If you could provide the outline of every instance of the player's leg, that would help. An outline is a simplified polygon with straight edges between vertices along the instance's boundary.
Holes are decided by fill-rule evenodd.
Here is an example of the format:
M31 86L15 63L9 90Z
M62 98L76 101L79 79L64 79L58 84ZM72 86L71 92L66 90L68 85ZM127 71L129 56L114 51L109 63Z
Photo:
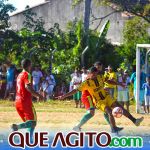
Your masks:
M112 111L110 107L106 106L105 107L104 111L108 114L110 127L111 127L111 131L112 133L116 133L116 124L113 114L112 116Z
M147 107L148 113L150 113L149 109L150 101L150 96L148 96L149 98L148 99L148 103Z
M117 107L121 107L123 111L123 115L129 119L137 126L139 126L142 121L143 121L144 117L139 118L137 119L134 117L125 109L117 102L114 102L111 106L112 108Z
M93 103L92 98L89 94L87 97L84 97L84 101L82 97L82 102L84 105L87 111L82 118L77 126L74 127L73 130L80 131L82 126L89 120L94 116L95 112L95 107Z
M149 106L150 96L145 95L145 109L146 109L148 110L144 113L148 113L149 115Z
M28 130L30 134L30 140L32 141L34 130L37 122L37 118L35 110L33 104L32 106L24 107L20 107L19 109L19 106L16 106L17 111L24 122L19 124L13 124L12 127L13 130L16 131L19 129L23 129L28 128Z

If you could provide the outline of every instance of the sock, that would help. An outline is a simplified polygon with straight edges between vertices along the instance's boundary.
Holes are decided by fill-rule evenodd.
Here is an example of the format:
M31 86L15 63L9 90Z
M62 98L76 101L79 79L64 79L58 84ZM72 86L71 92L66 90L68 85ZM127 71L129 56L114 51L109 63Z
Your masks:
M107 113L104 113L104 117L107 123L110 124L109 117Z
M93 117L93 116L88 110L87 112L82 118L80 121L80 124L79 122L78 127L80 127L84 125L89 119Z
M33 143L33 135L35 128L29 127L31 128L27 128L29 129L27 130L30 134L30 142Z
M131 114L127 117L134 123L136 122L136 120Z
M28 121L27 121L16 126L18 126L18 129L31 128L31 127L36 125L36 121L30 120Z

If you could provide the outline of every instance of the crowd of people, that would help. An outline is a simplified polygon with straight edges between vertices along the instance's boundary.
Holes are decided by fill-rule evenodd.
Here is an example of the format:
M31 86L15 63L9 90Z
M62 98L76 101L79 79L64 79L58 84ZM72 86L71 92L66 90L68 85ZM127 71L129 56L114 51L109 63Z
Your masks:
M19 69L15 67L16 66L10 63L12 62L8 62L4 64L1 64L0 67L0 98L3 99L15 99L16 87L16 81L17 77L20 72L20 70ZM36 66L32 68L31 75L31 79L33 88L35 91L40 93L46 100L52 98L54 94L54 87L56 86L56 82L54 77L51 72L47 73L46 73L39 68L41 67Z
M56 82L54 76L51 72L47 73L46 73L39 68L41 67L36 66L32 69L31 76L33 89L37 92L38 92L47 100L54 97L63 95L67 92L77 88L79 85L87 79L88 71L85 67L81 68L83 69L75 68L74 72L70 75L71 80L70 81L70 85L68 90L67 86L64 80L60 85L56 84ZM105 78L112 81L116 81L120 83L124 84L124 87L113 85L106 82L104 86L105 88L113 98L117 99L117 100L122 106L126 106L126 107L129 112L129 108L130 104L129 101L131 97L129 93L129 86L133 83L133 89L130 93L134 93L134 98L136 94L136 75L135 70L130 76L128 70L123 70L122 68L118 68L115 73L112 66L108 64L108 67L103 69L103 66L101 62L97 62L93 65L98 69L99 73L99 74L103 74ZM19 73L19 69L18 69L10 62L8 62L4 64L0 64L0 98L3 99L12 98L10 99L15 99L16 79ZM149 113L150 93L150 78L146 77L145 73L141 71L140 78L140 105L143 106L144 112L145 113ZM77 109L80 105L80 109L82 106L83 108L81 100L82 92L78 91L77 93L73 95L73 100L75 100L75 106Z

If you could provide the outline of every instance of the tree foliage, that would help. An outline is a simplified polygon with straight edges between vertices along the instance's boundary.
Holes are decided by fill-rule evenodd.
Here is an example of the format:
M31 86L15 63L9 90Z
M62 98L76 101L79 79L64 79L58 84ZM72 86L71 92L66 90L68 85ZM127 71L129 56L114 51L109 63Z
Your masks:
M136 44L145 44L150 43L150 36L148 34L148 28L150 27L149 23L148 23L139 17L136 17L126 22L123 33L124 39L123 45L120 46L117 50L121 57L128 60L128 63L133 64L134 64L136 56Z
M150 4L149 0L96 0L99 1L100 4L104 4L112 7L118 10L119 11L125 11L130 13L136 16L138 16L142 18L148 22L150 23ZM113 4L116 6L111 5Z

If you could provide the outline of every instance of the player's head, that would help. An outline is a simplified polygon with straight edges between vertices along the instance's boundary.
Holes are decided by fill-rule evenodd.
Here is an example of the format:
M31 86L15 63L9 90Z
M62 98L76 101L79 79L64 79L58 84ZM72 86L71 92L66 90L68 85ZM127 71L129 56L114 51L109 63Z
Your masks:
M96 67L98 71L102 71L102 66L103 66L101 62L99 61L98 61L94 63L94 67Z
M96 67L91 67L88 71L88 78L92 79L96 77L98 73L98 71Z
M31 69L32 65L30 60L28 59L23 59L21 63L21 65L24 70L31 71Z

